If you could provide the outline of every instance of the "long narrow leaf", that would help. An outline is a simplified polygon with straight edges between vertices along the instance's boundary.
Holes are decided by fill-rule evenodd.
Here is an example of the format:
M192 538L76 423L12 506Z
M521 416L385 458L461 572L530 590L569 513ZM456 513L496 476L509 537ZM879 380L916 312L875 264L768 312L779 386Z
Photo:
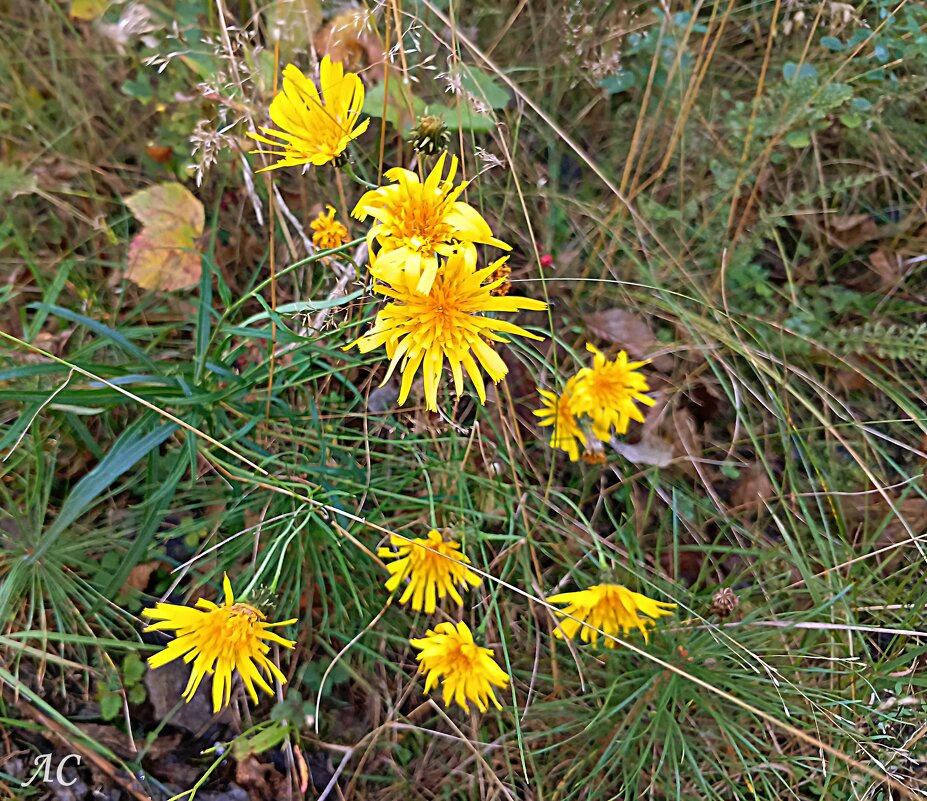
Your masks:
M142 417L128 428L117 440L102 461L89 473L75 485L64 502L58 516L49 528L31 558L37 560L46 553L65 530L82 514L88 509L98 496L120 476L130 469L151 451L162 443L179 428L176 423L165 423L150 431L143 433L151 424L153 412Z

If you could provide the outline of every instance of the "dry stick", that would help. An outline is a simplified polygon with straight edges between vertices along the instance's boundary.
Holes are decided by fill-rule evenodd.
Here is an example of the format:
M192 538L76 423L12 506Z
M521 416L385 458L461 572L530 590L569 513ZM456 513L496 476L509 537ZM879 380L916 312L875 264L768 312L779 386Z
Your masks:
M23 428L15 443L13 443L7 453L0 462L6 462L19 446L32 424L41 412L50 404L51 404L56 396L65 389L73 376L72 370L61 385L55 389L49 397L40 404L30 419Z
M322 696L322 690L327 679L330 673L343 656L362 636L375 626L390 607L392 603L392 595L384 605L382 609L372 618L370 622L357 633L333 658L321 679L317 695L317 702L315 708L314 724L316 734L319 734L319 724L320 708Z
M885 783L907 798L918 799L917 795L900 782L858 761L834 747L742 699L631 643L564 612L548 602L519 587L492 575L474 565L470 568L483 578L494 582L529 601L540 604L560 617L566 617L590 628L622 648L686 680L813 747L821 750L877 781ZM204 432L146 400L78 366L0 330L0 337L54 361L112 389L157 413L243 462L264 476L271 477L269 472ZM411 539L354 514L333 508L322 502L287 489L262 482L254 482L258 486L302 500L333 516L339 515L384 534L395 536L411 544L415 544ZM355 539L349 538L360 548L366 551Z
M384 13L385 32L384 51L386 55L383 64L384 71L383 82L384 93L380 127L380 141L378 161L377 184L381 184L383 179L385 156L387 105L389 97L390 66L389 59L391 30L389 13Z
M519 4L512 12L505 23L504 23L487 48L487 54L491 55L502 40L507 36L508 32L527 4L528 0L520 0Z
M404 79L410 74L405 49L403 45L403 36L399 4L397 0L390 0L389 5L393 12L394 21L396 32L397 45ZM401 90L402 96L405 100L412 121L415 122L415 109L413 104L411 91L406 92L404 83ZM403 141L401 132L397 132L397 138L399 143L400 155L403 151L402 145ZM386 105L387 95L384 91L384 109ZM404 162L404 157L400 159L400 163ZM384 114L384 124L385 126L385 112Z
M270 229L269 254L270 288L270 304L272 312L276 310L275 226L274 191L274 180L271 173L265 173L265 182L268 193L268 217ZM275 315L271 315L271 340L269 350L269 357L267 392L265 411L265 418L270 419L277 338L277 329ZM276 95L278 89L280 37L275 41L274 58L274 69L273 94Z
M487 768L490 768L483 756L474 745L474 741L465 735L453 720L449 716L433 699L429 699L429 703L433 709L443 718L445 722L459 737L461 742L471 750L473 756L482 764ZM494 781L508 798L515 800L511 792L499 778L494 770L488 769L487 771Z
M454 5L451 1L448 6L451 34L451 50L453 67L456 71L455 77L458 83L457 89L461 91L454 91L458 116L458 145L460 154L461 176L462 181L466 183L466 163L463 157L465 151L464 144L464 132L463 127L460 123L462 116L461 101L462 88L460 84L461 72L459 53L459 46L457 38L457 28L454 16ZM464 201L469 203L468 189L465 185L464 192Z
M641 185L632 189L629 195L631 200L658 180L666 171L669 167L677 144L682 137L685 127L685 122L694 105L720 42L731 13L734 0L729 0L709 50L694 81L687 90L684 98L682 107L661 164L654 175ZM714 19L717 6L715 4L709 24L709 28ZM690 22L690 29L695 23L696 17L694 13ZM635 175L635 184L639 176Z
M623 193L627 189L642 135L645 122L645 113L649 104L662 46L665 25L661 25L658 33L647 81L631 140L619 188ZM619 210L616 208L608 216L607 223L617 215Z
M695 24L702 5L702 0L698 0L691 13L690 20L681 42L676 51L676 55L667 73L666 86L660 97L653 114L654 121L649 129L646 140L640 150L641 158L637 163L628 193L629 200L633 202L634 198L641 193L644 187L638 187L638 182L645 165L645 159L660 128L659 117L666 105L670 96L668 88L681 64L685 48ZM648 77L649 84L655 76L655 68L661 54L660 41L670 18L668 12L664 17L660 31L660 35L651 64L651 73ZM671 139L680 128L680 122L684 121L686 113L686 99L684 98ZM702 41L702 48L696 59L696 69L709 36L707 32ZM717 3L714 3L711 18L707 26L709 31L717 12ZM667 152L672 152L673 143L667 147ZM690 83L686 95L687 98L693 84ZM654 179L659 178L659 173L655 173Z
M745 165L752 142L755 129L756 119L772 53L772 47L776 34L776 27L782 0L776 0L773 12L772 21L759 77L747 130L741 154L741 164ZM729 231L736 212L739 188L747 169L743 165L736 178L731 191L732 195L731 207L726 227Z

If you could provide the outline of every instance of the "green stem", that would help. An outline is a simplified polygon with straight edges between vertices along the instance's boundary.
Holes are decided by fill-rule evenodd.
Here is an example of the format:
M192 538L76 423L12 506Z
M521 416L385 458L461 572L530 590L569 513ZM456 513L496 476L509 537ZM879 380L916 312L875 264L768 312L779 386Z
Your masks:
M370 190L374 190L380 188L376 184L369 182L357 175L354 170L353 166L350 162L346 162L343 168L345 173L351 180Z

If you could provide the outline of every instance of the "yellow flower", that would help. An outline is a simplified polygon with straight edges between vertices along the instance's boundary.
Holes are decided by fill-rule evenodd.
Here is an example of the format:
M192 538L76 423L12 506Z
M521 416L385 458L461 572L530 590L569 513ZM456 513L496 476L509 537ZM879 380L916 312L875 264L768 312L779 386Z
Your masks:
M558 395L550 391L538 389L544 407L532 413L541 419L538 426L554 426L549 446L566 451L572 461L579 461L579 450L577 442L586 446L586 437L579 424L573 408L573 395L576 385L577 379L574 375L568 382L562 393Z
M599 635L598 628L610 635L629 632L634 627L643 633L645 641L649 641L647 627L656 625L652 619L671 614L670 610L676 608L675 604L656 601L617 584L599 584L582 591L557 594L546 599L550 603L568 605L563 612L578 619L566 618L560 620L554 633L556 637L572 639L581 628L581 641L595 644ZM616 643L611 639L605 639L606 648L614 648ZM584 621L585 625L577 621Z
M510 322L480 315L487 313L545 310L544 302L521 297L495 297L491 293L501 279L484 284L498 268L499 262L477 271L462 254L454 253L440 270L429 295L423 294L400 283L393 287L382 284L375 285L374 290L395 300L380 311L371 330L344 348L357 347L364 354L384 345L391 364L383 383L388 381L397 365L401 365L402 379L398 402L400 406L406 401L417 371L423 369L426 409L437 412L437 388L445 360L450 364L457 396L463 393L462 366L475 386L481 403L485 403L485 387L477 361L496 383L508 373L507 366L487 341L506 342L500 334L523 336L538 340L543 339Z
M333 63L327 55L320 65L320 93L313 81L306 77L294 64L287 65L283 73L283 90L276 95L270 105L269 113L272 120L281 130L266 128L259 129L268 136L248 132L249 136L259 142L270 145L277 150L258 149L250 152L280 157L279 161L259 171L306 164L321 166L340 157L350 141L361 135L369 126L369 118L357 124L364 100L364 87L359 77L352 73L345 73L341 63Z
M426 295L430 291L438 270L438 255L448 257L457 250L466 256L473 267L477 263L474 243L489 244L510 251L509 245L493 237L488 223L473 207L457 199L469 182L463 182L454 188L453 182L458 163L456 156L452 156L448 177L442 178L447 152L438 158L434 168L422 184L415 172L400 168L389 169L384 176L394 183L367 192L361 197L352 213L360 222L371 216L378 222L371 227L367 237L370 255L370 271L374 277L395 287L404 284ZM374 240L380 246L375 252Z
M443 599L449 594L459 604L464 602L455 585L477 587L481 582L480 577L467 567L470 562L469 558L461 552L461 545L451 540L444 541L439 531L431 530L426 539L405 539L392 534L390 541L397 551L385 547L379 549L378 556L395 560L386 566L391 575L385 586L390 592L395 591L407 577L409 582L399 602L404 605L411 597L411 605L414 610L432 614L436 607L436 595Z
M148 659L150 668L158 668L180 657L186 662L193 662L193 668L182 697L188 702L192 699L203 677L213 673L212 695L213 711L217 712L229 703L233 671L238 671L252 700L258 702L255 684L269 694L274 693L263 675L275 678L282 684L287 681L281 671L266 655L270 651L269 641L293 649L295 642L281 637L268 629L295 623L296 619L275 623L266 623L264 614L250 605L235 602L229 578L223 575L224 603L220 605L199 598L195 608L163 603L142 611L142 616L159 622L146 626L145 631L175 631L176 637L163 650Z
M591 345L587 345L587 350L594 354L593 367L581 369L577 374L572 406L573 412L577 414L587 414L592 417L594 435L603 441L608 441L611 435L610 429L613 424L617 434L626 434L630 420L644 422L644 417L634 402L653 407L655 401L642 393L650 391L645 377L636 371L648 361L629 362L625 351L621 351L614 361L607 360L603 353Z
M427 674L424 692L428 692L443 679L443 696L446 707L453 701L469 712L468 701L473 701L482 713L488 709L488 701L492 701L497 709L502 709L493 691L493 685L504 688L510 679L494 660L491 650L475 645L470 629L463 621L456 624L446 622L438 624L422 638L409 640L412 646L422 652L416 656L419 663L419 672Z
M310 227L314 230L312 237L313 244L320 250L326 250L339 247L346 241L348 234L347 228L341 223L334 219L335 209L332 205L327 205L327 214L321 212L317 218L310 223Z

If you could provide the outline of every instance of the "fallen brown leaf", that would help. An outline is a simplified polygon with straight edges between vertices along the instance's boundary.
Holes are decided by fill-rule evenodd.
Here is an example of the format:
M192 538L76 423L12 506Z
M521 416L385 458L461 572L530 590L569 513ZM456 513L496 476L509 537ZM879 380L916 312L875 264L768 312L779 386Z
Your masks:
M765 508L765 502L769 500L775 496L775 490L765 467L762 463L757 462L744 469L737 480L731 493L731 503L735 508L755 517Z
M869 266L878 276L883 290L892 289L900 283L903 277L903 269L899 257L895 253L890 254L879 248L869 256Z
M375 67L366 71L366 78L372 83L376 83L382 78L383 72L382 65L387 59L376 35L368 11L352 10L338 15L318 31L315 36L315 44L320 56L327 55L334 61L338 61L344 64L346 70L356 71L366 67Z
M629 355L636 359L644 358L653 348L657 341L654 332L646 320L641 316L619 308L612 308L603 311L590 313L584 316L584 321L589 332L599 339L618 346L627 351Z
M616 451L634 464L666 467L674 461L674 448L673 443L657 436L655 432L651 432L649 436L641 439L638 443L634 444L618 441L613 441L613 445Z
M865 242L881 238L881 232L870 214L856 214L844 216L825 216L825 232L830 242L836 247L847 250Z
M153 186L132 195L125 200L126 204L143 225L142 231L133 238L129 249L127 278L145 289L176 290L198 285L202 269L201 256L196 250L196 240L203 234L205 215L203 204L181 184L173 182Z
M157 560L138 564L130 570L121 592L124 593L130 590L144 591L148 585L150 577L160 564Z
M270 800L278 797L275 791L275 778L279 775L273 765L260 763L253 755L237 762L235 772L235 782L249 793L249 798Z

